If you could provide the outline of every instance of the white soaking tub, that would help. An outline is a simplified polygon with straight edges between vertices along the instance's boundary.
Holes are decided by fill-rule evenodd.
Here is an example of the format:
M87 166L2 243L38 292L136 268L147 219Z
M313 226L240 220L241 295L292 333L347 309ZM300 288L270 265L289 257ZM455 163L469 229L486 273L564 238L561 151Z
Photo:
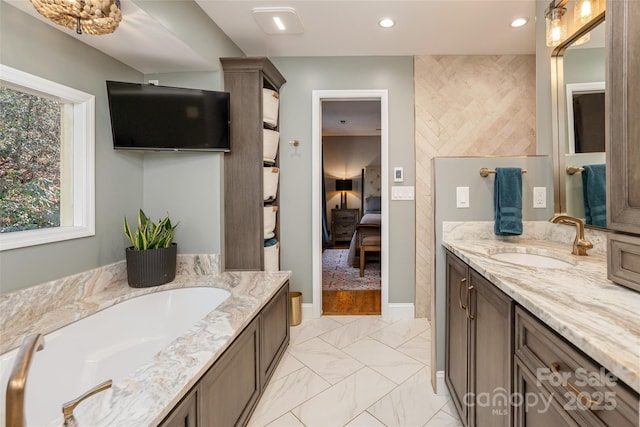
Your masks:
M185 333L231 295L227 290L210 287L188 287L161 291L133 298L110 307L46 335L44 339L44 349L34 354L29 371L26 386L26 421L28 427L55 426L63 425L62 404L74 399L103 381L111 379L115 382L121 380L140 366L152 360L153 356L178 337ZM5 426L5 396L8 379L17 349L0 356L1 392L0 425Z

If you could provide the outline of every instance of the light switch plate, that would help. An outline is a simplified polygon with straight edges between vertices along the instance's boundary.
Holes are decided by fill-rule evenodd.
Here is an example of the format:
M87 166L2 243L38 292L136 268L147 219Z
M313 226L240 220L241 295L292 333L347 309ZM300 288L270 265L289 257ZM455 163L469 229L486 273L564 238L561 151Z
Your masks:
M533 187L533 208L546 208L546 187Z
M402 200L406 201L410 200L414 200L414 186L392 186L391 190L391 200Z
M459 208L468 208L470 207L469 196L469 187L456 187L456 207Z

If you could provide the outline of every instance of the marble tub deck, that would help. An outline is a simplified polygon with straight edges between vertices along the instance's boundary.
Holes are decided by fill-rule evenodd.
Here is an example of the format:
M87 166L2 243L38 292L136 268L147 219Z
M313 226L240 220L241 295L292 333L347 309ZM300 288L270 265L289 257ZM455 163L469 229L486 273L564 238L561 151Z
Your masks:
M462 236L453 233L443 239L443 245L493 283L506 294L604 367L633 389L640 394L640 294L607 280L606 258L602 254L596 253L586 256L575 256L570 254L571 244L547 240L537 240L518 237L503 239L473 237L462 239L450 238ZM574 263L573 267L561 268L531 267L512 264L492 259L488 255L499 250L511 250L524 252L543 253Z
M122 301L149 293L184 287L215 287L228 290L231 294L229 298L198 322L187 332L176 339L146 363L121 380L115 381L111 389L96 395L79 405L74 412L79 425L96 427L105 426L157 426L171 410L224 351L233 340L289 278L291 272L232 272L218 273L216 261L205 256L179 257L178 275L172 283L152 288L129 288L123 263L119 263L13 293L0 295L0 316L3 326L0 342L3 353L17 346L26 334L38 332L45 334Z

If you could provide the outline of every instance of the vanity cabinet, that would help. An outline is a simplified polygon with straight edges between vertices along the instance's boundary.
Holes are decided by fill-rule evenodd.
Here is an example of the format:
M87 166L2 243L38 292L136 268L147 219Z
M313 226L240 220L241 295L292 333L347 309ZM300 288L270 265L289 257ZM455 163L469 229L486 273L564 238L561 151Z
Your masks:
M275 368L279 362L289 342L289 286L287 282L235 339L207 372L202 376L185 397L170 413L160 425L164 427L203 427L242 426L246 425Z
M564 426L587 427L639 427L640 395L517 303L448 250L446 260L446 315L445 380L457 412L466 427L506 426L527 427L560 427Z
M445 379L455 406L462 421L466 427L485 426L511 426L511 413L509 403L512 388L513 320L513 302L502 292L452 253L447 252L446 263L447 282L446 299L446 324Z
M278 207L278 199L264 201L265 182L265 166L274 171L279 171L277 157L275 162L265 162L264 137L265 128L277 131L279 126L269 127L264 124L264 89L268 89L277 93L286 80L273 64L265 56L251 58L220 58L224 74L224 88L230 95L230 119L231 149L224 157L224 261L226 270L250 270L254 271L273 270L273 263L265 263L265 218L264 209L266 205ZM279 240L278 212L274 237Z
M640 160L640 101L640 87L637 83L640 79L640 2L633 0L608 0L607 5L608 67L606 80L608 109L606 143L607 165L607 204L608 226L613 230L629 234L609 233L608 238L608 272L610 280L640 292L640 171L638 167Z
M525 396L527 405L522 404L515 407L515 421L517 426L545 427L554 426L608 426L625 427L638 426L638 410L640 402L637 394L605 369L567 342L529 312L518 306L515 313L516 342L515 361L515 396Z
M161 425L164 427L198 427L197 414L197 390L193 388L174 409Z

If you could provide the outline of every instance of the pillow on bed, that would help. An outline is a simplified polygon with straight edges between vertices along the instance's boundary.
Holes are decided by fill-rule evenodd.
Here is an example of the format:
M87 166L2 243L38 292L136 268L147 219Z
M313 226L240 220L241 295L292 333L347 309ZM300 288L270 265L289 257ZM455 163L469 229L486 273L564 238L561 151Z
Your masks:
M381 196L370 196L366 198L365 214L366 213L380 213L381 211Z

